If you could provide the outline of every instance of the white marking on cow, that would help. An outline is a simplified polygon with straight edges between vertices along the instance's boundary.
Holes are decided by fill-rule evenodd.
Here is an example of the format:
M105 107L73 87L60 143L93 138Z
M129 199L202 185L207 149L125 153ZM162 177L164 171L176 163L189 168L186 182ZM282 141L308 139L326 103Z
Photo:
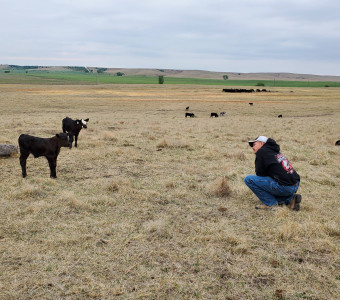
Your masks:
M87 123L85 120L81 119L82 124L84 125L88 124Z

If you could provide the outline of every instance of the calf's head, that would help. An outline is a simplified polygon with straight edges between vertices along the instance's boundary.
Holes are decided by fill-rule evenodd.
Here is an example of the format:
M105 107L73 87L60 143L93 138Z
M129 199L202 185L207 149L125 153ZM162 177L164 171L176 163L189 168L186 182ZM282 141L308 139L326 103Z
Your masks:
M60 134L56 134L56 136L59 142L59 145L62 147L70 147L70 139L68 135L69 134L63 133L58 133Z
M87 123L89 120L89 118L85 119L77 120L76 119L77 125L81 125L81 127L86 129L87 127Z

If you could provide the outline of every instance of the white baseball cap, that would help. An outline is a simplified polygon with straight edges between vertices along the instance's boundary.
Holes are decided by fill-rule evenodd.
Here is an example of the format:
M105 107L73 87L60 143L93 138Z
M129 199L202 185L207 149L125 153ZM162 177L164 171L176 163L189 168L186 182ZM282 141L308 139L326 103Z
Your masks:
M248 142L251 148L252 146L253 148L253 143L256 141L258 141L266 143L268 139L266 136L258 136L258 137L251 141L248 141Z

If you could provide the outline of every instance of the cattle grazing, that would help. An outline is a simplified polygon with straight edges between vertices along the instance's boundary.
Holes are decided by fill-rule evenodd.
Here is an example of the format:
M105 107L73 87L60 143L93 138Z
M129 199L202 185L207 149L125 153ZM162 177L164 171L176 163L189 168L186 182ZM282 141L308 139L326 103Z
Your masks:
M251 102L248 104L251 106L253 106L253 103Z
M190 118L194 118L195 117L194 113L185 113L185 118L190 117Z
M338 146L340 146L340 140L336 141L335 145Z
M213 112L212 112L210 116L210 118L213 117L218 117L218 114Z
M190 110L189 109L189 105L187 108L186 106L186 111Z
M82 128L87 128L87 123L89 120L89 118L85 119L81 119L73 120L71 118L67 117L62 120L62 128L63 132L68 134L70 138L70 144L69 148L72 149L73 137L75 138L75 147L77 147L77 142L79 133Z
M277 118L282 118L284 116L281 114L277 116L279 117Z
M239 89L235 88L237 89L229 88L231 89L222 89L223 92L234 93L251 93L256 91L253 89Z
M45 156L48 161L50 169L50 178L56 178L56 170L57 158L59 154L61 147L69 147L70 140L68 135L65 133L60 133L50 138L43 138L32 136L25 134L21 134L18 140L20 151L20 163L22 170L22 177L27 177L26 168L26 162L29 155L32 154L36 158L41 156Z
M225 116L226 112L220 112L220 116Z
M234 93L245 93L262 92L270 92L265 89L255 89L257 90L251 89L247 89L230 88L226 89L222 89L223 92Z

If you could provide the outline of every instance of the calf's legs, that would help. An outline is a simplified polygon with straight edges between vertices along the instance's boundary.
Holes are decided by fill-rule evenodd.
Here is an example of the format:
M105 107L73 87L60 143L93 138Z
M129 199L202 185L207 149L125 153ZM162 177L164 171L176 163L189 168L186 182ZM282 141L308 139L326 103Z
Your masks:
M26 168L26 162L29 155L30 154L22 151L21 152L20 159L20 163L22 170L22 176L24 179L27 175Z
M55 157L50 157L48 158L47 159L49 164L50 170L50 177L53 178L57 178L56 174L56 170L57 158Z
M70 150L72 147L73 139L73 135L72 134L68 134L69 136L69 146Z
M77 145L78 135L75 135L75 147L77 147Z

